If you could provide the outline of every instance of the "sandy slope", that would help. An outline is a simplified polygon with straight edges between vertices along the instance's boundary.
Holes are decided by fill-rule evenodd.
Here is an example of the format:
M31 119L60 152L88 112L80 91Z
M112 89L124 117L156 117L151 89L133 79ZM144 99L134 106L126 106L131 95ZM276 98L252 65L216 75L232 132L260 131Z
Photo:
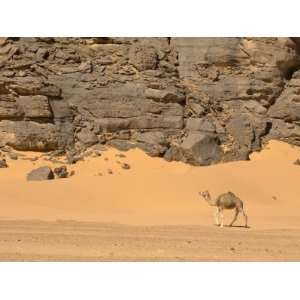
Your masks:
M223 230L222 237L214 242L221 244L233 236L237 241L258 235L258 241L270 238L278 245L286 245L276 240L275 235L286 240L288 235L293 231L300 238L300 188L299 183L300 167L292 164L300 155L300 149L278 141L272 141L262 152L253 154L250 161L236 162L206 167L194 167L177 162L169 163L159 158L151 158L138 149L125 152L126 158L115 157L118 151L112 149L103 153L101 157L89 158L69 168L76 171L72 178L40 182L27 182L25 176L34 167L42 165L56 166L41 158L36 162L21 160L14 161L8 160L9 168L0 170L1 201L0 206L0 259L12 258L16 255L14 243L5 253L1 251L7 243L4 236L9 230L15 230L16 222L7 222L7 220L20 220L19 234L28 235L33 224L47 228L50 235L52 228L49 224L45 227L43 221L75 220L77 225L81 222L102 222L135 225L136 232L146 229L153 230L153 238L161 238L156 227L149 227L149 225L160 225L172 232L170 225L177 226L178 237L184 237L184 232L195 226L203 238L218 234ZM212 210L198 195L199 190L209 189L213 196L231 190L243 199L249 218L251 229L235 228L213 228ZM131 170L123 170L117 161L130 163ZM114 232L121 235L127 232L126 227L121 226ZM229 211L224 218L228 223L231 219L233 211ZM141 259L151 257L143 254L142 245L139 251ZM65 229L59 226L61 235L66 234ZM168 257L168 250L164 252L160 257ZM214 258L214 247L208 255ZM26 153L27 156L36 156L36 153ZM112 169L113 175L108 174L107 169ZM52 223L54 228L61 222ZM286 258L296 257L289 253ZM290 250L297 249L296 243ZM252 260L257 256L257 251L253 255ZM127 256L119 253L119 258ZM42 222L33 222L29 220L39 220ZM97 228L105 225L95 224ZM85 242L79 240L78 246ZM252 258L247 255L241 259ZM187 257L175 255L170 257ZM237 225L243 222L239 219ZM225 254L224 259L230 259ZM269 230L274 234L268 235ZM21 220L28 220L24 224ZM82 231L86 228L82 224ZM100 171L103 175L97 176Z

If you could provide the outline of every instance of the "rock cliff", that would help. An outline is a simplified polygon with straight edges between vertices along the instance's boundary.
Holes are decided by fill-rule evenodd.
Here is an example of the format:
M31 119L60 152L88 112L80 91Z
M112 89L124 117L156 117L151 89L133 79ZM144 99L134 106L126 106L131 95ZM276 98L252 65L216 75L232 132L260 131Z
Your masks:
M10 146L19 150L48 151L64 151L71 157L96 144L104 144L124 150L134 147L139 147L152 156L161 156L168 160L178 160L197 165L207 165L224 161L248 159L250 153L261 149L262 143L270 139L280 139L300 146L300 55L298 38L17 38L0 38L0 147Z

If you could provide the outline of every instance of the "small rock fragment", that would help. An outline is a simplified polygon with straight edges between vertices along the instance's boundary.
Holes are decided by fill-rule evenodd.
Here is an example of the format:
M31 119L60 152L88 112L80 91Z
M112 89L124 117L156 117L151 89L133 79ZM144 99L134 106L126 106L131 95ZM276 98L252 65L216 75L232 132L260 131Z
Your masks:
M122 166L122 168L127 170L131 168L129 164L125 163L122 163L121 168Z
M8 167L7 163L5 159L1 159L0 162L0 168L7 168Z
M67 170L67 167L65 166L60 166L62 167L58 167L54 169L54 172L57 178L66 178L70 175L69 174Z
M13 152L9 152L8 154L9 158L13 160L17 160L18 159L18 155L17 154Z
M4 152L10 152L12 149L8 146L7 145L3 147L0 149Z
M75 171L73 170L71 170L69 174L70 177L75 175Z
M92 153L94 154L91 156L95 157L99 157L103 155L98 151L96 151Z
M300 165L300 159L298 159L293 163L296 165Z

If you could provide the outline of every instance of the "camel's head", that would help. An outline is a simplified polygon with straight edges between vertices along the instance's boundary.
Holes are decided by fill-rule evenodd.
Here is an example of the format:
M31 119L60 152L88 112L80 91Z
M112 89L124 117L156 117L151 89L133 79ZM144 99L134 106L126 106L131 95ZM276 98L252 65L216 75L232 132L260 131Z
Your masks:
M209 200L210 196L209 191L205 190L207 191L199 192L200 196L202 196L205 200Z

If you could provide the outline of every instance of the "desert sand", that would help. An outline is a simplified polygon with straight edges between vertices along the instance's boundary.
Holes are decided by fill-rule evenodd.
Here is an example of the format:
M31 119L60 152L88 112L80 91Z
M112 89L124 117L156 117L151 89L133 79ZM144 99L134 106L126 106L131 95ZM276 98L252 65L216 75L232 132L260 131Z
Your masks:
M103 261L126 260L132 261L147 260L193 261L198 260L210 261L235 260L251 261L300 260L300 166L294 165L294 161L300 157L300 148L278 141L270 141L261 152L253 153L250 160L226 163L205 167L197 167L178 162L167 162L160 158L151 158L137 148L123 153L127 157L119 157L120 151L113 149L105 150L100 157L89 157L67 168L75 171L75 175L69 178L37 182L26 181L26 174L34 168L45 165L52 167L62 165L49 162L40 153L22 152L27 157L39 157L38 161L6 159L10 168L0 169L1 202L0 207L0 260L98 260ZM232 191L244 201L245 209L248 215L250 228L242 228L243 220L240 215L235 227L220 228L213 225L213 210L197 193L203 190L209 190L214 197L223 192ZM234 211L225 211L225 224L230 222L233 217ZM120 166L123 161L132 167L127 171Z

